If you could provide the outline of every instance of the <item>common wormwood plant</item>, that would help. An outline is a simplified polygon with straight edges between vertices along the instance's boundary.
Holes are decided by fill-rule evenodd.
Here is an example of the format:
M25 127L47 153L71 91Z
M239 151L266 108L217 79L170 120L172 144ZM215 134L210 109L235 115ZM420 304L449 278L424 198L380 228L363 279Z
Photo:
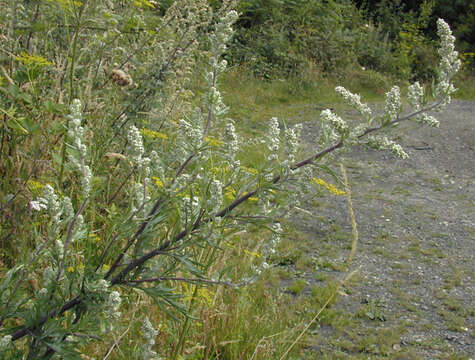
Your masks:
M250 163L217 86L219 77L226 69L227 63L222 57L232 33L232 26L238 17L231 1L225 1L221 9L213 14L206 1L181 0L174 3L163 17L143 17L144 12L155 7L154 3L145 0L136 2L131 9L131 27L116 30L117 37L125 37L128 30L135 35L152 23L138 49L143 48L151 58L141 60L126 52L120 57L124 64L134 59L135 67L146 68L151 74L124 98L124 104L101 104L105 109L96 113L89 93L103 94L107 76L92 75L96 65L90 67L87 91L75 87L74 62L69 63L72 79L67 93L72 96L65 125L64 144L54 162L59 180L42 186L42 192L29 201L31 216L38 220L33 230L31 247L7 273L0 286L0 321L1 325L0 356L5 359L64 358L79 359L88 342L120 330L121 305L125 298L136 292L150 296L169 316L188 315L192 309L179 291L181 284L193 284L195 294L200 286L220 285L243 286L270 265L283 231L277 219L285 214L298 197L292 190L301 185L302 193L314 191L313 186L322 186L337 195L338 190L317 177L325 162L340 149L358 144L366 144L389 150L403 158L407 156L401 147L386 137L372 135L404 120L412 119L436 127L437 121L425 113L430 110L440 110L449 103L453 88L451 79L460 66L450 29L442 19L438 21L441 60L439 77L434 91L435 99L432 103L418 82L409 87L409 103L412 110L404 115L398 87L393 87L386 95L384 115L378 116L356 95L341 87L335 90L363 116L360 124L349 123L330 110L321 112L321 137L315 141L315 152L304 157L299 149L301 125L290 128L280 125L277 118L270 119L267 135L257 145L264 145L256 166ZM239 283L231 283L226 272L214 269L224 245L233 235L256 223L268 228L268 235L260 245L261 256L254 265L252 273L243 273ZM102 21L111 21L116 15L113 4L56 1L77 22L71 48L72 54L82 30L90 25L79 20L97 7L107 14ZM206 57L205 88L201 102L192 110L186 89L196 54ZM162 355L154 345L161 324L152 324L148 318L142 321L141 331L144 341L137 353L137 358L152 359ZM173 359L181 352L186 334L186 320L172 354ZM106 118L111 127L106 134L94 123L102 120L98 117L85 117L89 113ZM164 39L154 54L147 44L154 36ZM102 46L107 39L92 38L90 46ZM105 149L93 139L97 136L110 147ZM141 116L149 116L146 122Z

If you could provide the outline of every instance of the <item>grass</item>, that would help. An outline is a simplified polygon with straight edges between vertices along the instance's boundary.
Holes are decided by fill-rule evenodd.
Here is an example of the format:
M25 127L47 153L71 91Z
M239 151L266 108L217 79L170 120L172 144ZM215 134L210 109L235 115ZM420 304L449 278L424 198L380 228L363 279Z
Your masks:
M210 309L207 317L214 319L212 312L225 315L229 320L218 326L219 320L205 328L211 332L207 344L216 344L213 356L226 359L241 358L278 358L278 352L285 348L284 343L296 335L299 324L306 323L335 290L335 277L330 273L343 271L343 267L330 258L336 255L335 244L349 241L351 233L346 232L337 224L332 224L329 232L318 238L320 244L315 256L310 256L314 248L316 239L292 229L292 236L281 242L279 257L273 260L281 266L273 270L252 289L252 296L247 293L239 293L240 301L230 293L220 309ZM374 300L364 304L353 314L340 310L335 306L339 299L335 299L299 343L290 359L314 359L316 353L322 359L421 359L416 350L422 344L416 343L412 347L400 349L400 338L406 332L405 327L387 320L392 319L384 304ZM310 81L299 89L292 83L295 79L283 81L262 82L234 69L223 79L225 101L233 108L232 118L240 119L240 130L249 137L263 131L265 122L272 116L278 115L280 119L290 123L296 122L317 121L320 107L340 107L342 102L332 93L336 83L329 79ZM453 329L464 327L456 313L459 303L446 298L443 313L447 318L447 326ZM438 248L422 248L416 239L406 239L409 251L420 257L444 257ZM376 251L390 259L398 255L384 248L384 244L395 241L391 234L383 230L374 239L381 247ZM417 307L411 303L417 298L407 297L405 291L395 285L394 294L408 311L418 315ZM446 286L460 286L462 275L453 270L446 278ZM243 340L239 335L258 324L267 324L266 329ZM313 268L322 269L312 279L300 278L304 272ZM371 88L362 91L371 99L375 99L383 90ZM388 328L366 328L367 322L392 323ZM424 208L410 205L405 208L407 214L424 213ZM409 195L409 191L402 187L394 187L392 195ZM280 316L279 321L274 322L263 314L269 311ZM291 294L283 294L278 290L280 281L290 284L284 288ZM329 207L326 200L314 199L316 207ZM195 358L212 355L196 350ZM413 285L420 286L420 279L416 278ZM322 335L331 328L331 336ZM253 345L244 350L246 341ZM372 197L381 198L381 194L375 193ZM307 295L306 289L310 286L311 295ZM400 269L407 269L401 263ZM451 354L454 359L460 355ZM434 180L433 185L439 186ZM305 349L311 347L312 351Z
M455 76L454 82L457 89L458 89L455 95L455 99L468 100L475 100L474 81L475 83L475 73L471 72L467 69L465 69Z
M389 79L371 72L357 72L346 77L347 81L342 83L339 79L325 78L315 74L308 74L308 78L304 73L301 78L277 79L270 81L263 81L252 76L247 70L239 67L230 71L223 79L221 88L226 102L231 108L231 117L239 120L249 134L261 130L264 123L272 117L278 116L280 120L291 123L313 121L318 121L321 110L328 108L342 109L346 107L334 90L337 85L347 86L352 91L358 91L362 96L364 100L370 102L379 99L382 92L388 90L391 84ZM374 84L375 76L379 79Z
M339 286L333 273L342 273L346 265L332 258L336 254L335 245L345 243L348 251L353 233L345 231L337 224L332 224L326 234L317 239L289 228L291 235L280 244L279 255L273 262L281 266L270 270L254 284L246 288L236 289L220 286L216 288L204 288L197 298L196 320L190 322L189 339L185 342L183 359L276 359L281 355L320 309L325 308L307 336L299 342L289 358L314 358L315 352L305 351L307 344L320 341L326 344L319 349L322 359L404 358L418 359L417 355L395 348L405 330L397 326L389 328L365 328L366 321L384 323L388 317L384 303L374 300L363 304L354 315L335 308L340 292L335 296ZM230 117L237 119L239 131L245 135L247 140L262 132L268 119L275 116L288 123L316 121L321 110L327 107L342 109L343 105L332 89L340 82L335 79L310 76L305 80L295 78L265 82L248 75L244 69L234 69L225 75L221 88L226 102L231 108ZM157 347L173 347L181 325L167 317L139 292L125 294L127 300L121 310L124 330L118 339L109 334L106 338L107 347L92 343L86 348L91 356L101 357L111 349L111 359L130 359L137 349L140 321L149 316L155 324L162 324L157 340ZM376 73L357 71L349 75L343 85L362 94L364 99L372 102L389 89L390 79ZM242 271L253 262L254 244L262 237L262 231L245 235L233 249L228 249L217 267L235 266L236 271ZM457 331L464 327L462 306L457 299L446 298L440 313L446 320L448 328ZM464 275L460 269L452 268L445 280L445 289L452 289L461 285ZM388 232L382 231L374 239L381 246L374 249L375 253L390 258L391 254L383 245L394 240ZM440 256L438 249L423 249L414 241L407 249L422 256ZM460 98L474 98L474 92L461 80ZM2 237L1 252L9 252L7 259L15 256L9 248L9 237ZM311 280L296 278L299 273L320 269ZM247 161L249 166L259 162L260 153L248 153ZM410 205L405 208L408 215L424 211L419 207ZM395 186L392 195L408 195L409 191ZM321 334L325 327L332 329L333 334L330 340ZM282 280L291 281L286 293L279 287ZM314 199L313 206L330 206L327 201ZM370 194L371 198L383 199L381 191ZM139 320L128 326L126 321L132 318ZM310 287L310 296L303 290ZM316 239L322 244L316 249ZM98 216L105 216L98 208ZM402 289L396 294L403 297Z

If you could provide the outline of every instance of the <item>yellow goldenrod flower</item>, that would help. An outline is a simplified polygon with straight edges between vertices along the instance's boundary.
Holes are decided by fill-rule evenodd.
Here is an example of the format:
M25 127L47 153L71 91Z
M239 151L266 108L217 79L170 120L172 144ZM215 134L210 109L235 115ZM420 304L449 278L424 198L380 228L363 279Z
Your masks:
M69 273L73 273L75 271L74 267L70 266L69 266L67 270L68 270Z
M142 128L140 131L143 136L153 139L161 139L165 140L169 138L168 137L166 134L156 131L150 129Z
M256 175L258 174L258 170L257 169L244 166L241 166L242 169L251 174Z
M155 6L155 1L141 0L133 0L135 6L140 7L148 7L154 9L156 5Z
M76 0L48 0L48 2L57 4L64 8L67 8L71 6L75 7L79 7L83 5L84 4L80 1Z
M244 249L244 252L249 255L257 258L261 258L263 256L260 253L256 252L252 252L246 249Z
M207 142L210 146L217 147L221 146L225 143L224 142L218 139L209 137L205 137L205 142Z
M28 189L32 192L37 192L41 191L44 187L45 185L37 181L31 179L27 181L27 185Z
M100 237L95 233L90 233L88 236L91 241L98 242L100 241Z
M18 56L15 58L22 63L27 66L31 65L34 66L49 66L53 63L49 61L45 58L38 55L32 55L25 52L23 52Z
M215 294L213 292L206 288L201 288L197 290L197 295L201 302L210 306L213 304L213 299Z
M160 188L163 188L164 186L164 185L163 181L159 178L155 176L153 176L152 179L153 180L155 185Z
M224 198L229 201L234 200L235 196L236 196L236 192L234 188L227 188L224 194Z
M319 178L313 178L312 181L316 183L316 184L324 187L331 193L338 196L339 195L343 195L347 194L343 191L339 189L332 184L327 184L323 179Z

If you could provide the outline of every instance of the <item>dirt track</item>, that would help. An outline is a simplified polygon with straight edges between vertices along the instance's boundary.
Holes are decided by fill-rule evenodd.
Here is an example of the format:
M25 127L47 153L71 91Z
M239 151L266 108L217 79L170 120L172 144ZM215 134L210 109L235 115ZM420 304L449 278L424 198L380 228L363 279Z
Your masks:
M341 296L333 307L342 311L355 322L346 331L324 321L314 332L308 358L354 359L468 359L475 358L475 168L475 102L453 101L445 111L435 115L440 121L440 128L421 127L414 123L404 123L394 133L401 134L399 141L409 155L408 160L399 160L387 152L355 148L342 156L346 166L353 195L353 204L359 231L358 251L352 268L359 268L359 276L346 289L348 296ZM351 228L346 199L327 195L317 204L306 204L304 208L318 217L303 213L295 218L296 226L305 233L312 246L312 257L335 263L342 263L348 254L348 244L351 240ZM325 284L317 279L325 275L339 277L339 271L321 266L302 275L309 284ZM307 142L318 132L318 125L305 124ZM330 245L328 234L338 232L343 236L333 236Z

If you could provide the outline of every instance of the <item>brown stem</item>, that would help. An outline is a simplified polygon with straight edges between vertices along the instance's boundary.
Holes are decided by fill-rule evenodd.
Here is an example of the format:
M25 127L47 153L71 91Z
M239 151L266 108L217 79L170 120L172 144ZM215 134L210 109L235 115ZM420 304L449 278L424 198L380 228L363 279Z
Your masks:
M127 176L115 192L107 202L107 205L110 205L112 202L117 196L128 181L133 174L134 174L135 168L127 175Z
M372 132L377 131L383 128L383 127L387 127L409 119L415 116L419 115L423 113L431 110L435 108L441 104L444 100L444 98L442 98L437 101L423 109L410 113L400 118L399 117L395 119L384 125L379 126L367 129L366 129L364 133L357 138L361 138Z
M49 319L57 315L61 315L68 310L80 304L83 300L82 296L76 296L63 305L59 310L53 310L48 314L43 316L35 326L29 327L25 327L15 332L12 336L12 341L18 340L26 335L33 329L37 328L41 326Z
M114 285L123 282L123 278L134 269L144 264L145 262L159 254L168 252L168 249L170 245L182 239L191 232L186 229L176 235L174 239L165 241L162 245L132 262L111 280L111 284ZM298 163L294 164L291 168L293 170L309 164L318 159L342 146L343 144L343 138L339 142L312 156ZM256 188L235 200L227 207L216 214L215 217L224 217L235 208L259 192L262 188ZM196 221L191 230L192 231L198 229L202 224L211 222L213 218L209 218L202 220L200 216ZM281 175L276 175L271 182L276 183L281 180ZM113 273L110 270L106 277ZM119 262L115 262L115 269ZM120 257L121 259L124 253L123 251Z
M170 246L196 230L203 224L211 222L213 218L202 219L203 211L195 222L192 228L183 230L172 239L164 242L160 246L132 262L115 276L111 281L111 286L126 283L123 279L133 270L142 265L150 259L160 254L166 254L172 250ZM33 327L25 327L19 330L12 335L12 340L14 341L28 334L31 329L38 327L44 324L48 319L61 314L84 301L82 296L77 296L72 299L63 305L59 311L53 310L47 315L43 316L37 324ZM310 164L329 153L330 153L343 146L344 139L342 137L339 142L291 166L292 171ZM231 211L261 190L261 188L257 188L235 200L228 206L216 214L215 217L226 217ZM414 112L403 117L392 121L389 125L408 119L421 113L432 109L439 105L443 100L443 98L437 102L420 111ZM129 242L130 246L137 237L141 234L151 219L149 218L141 224L139 229ZM159 199L150 213L152 216L161 204L161 199ZM378 128L368 129L361 137L371 132L381 129L383 127L376 127ZM271 182L276 183L282 179L281 175L276 175ZM109 277L113 272L109 271L105 278ZM116 261L114 268L118 266L119 261ZM119 258L122 259L124 253L123 251Z
M164 254L169 252L169 247L174 243L182 239L187 235L191 233L198 228L202 224L202 220L203 212L202 212L195 222L190 230L186 229L177 234L173 240L167 240L159 247L153 250L132 262L125 268L114 277L111 281L111 285L115 285L121 283L124 277L130 272L134 269L144 264L145 262L159 254Z
M114 262L110 269L106 274L105 279L109 278L118 266L124 256L128 250L143 232L151 220L152 217L156 212L160 206L163 202L164 198L160 197L155 203L153 207L148 214L147 219L142 222L140 226L134 234L129 240L126 246L118 256Z

